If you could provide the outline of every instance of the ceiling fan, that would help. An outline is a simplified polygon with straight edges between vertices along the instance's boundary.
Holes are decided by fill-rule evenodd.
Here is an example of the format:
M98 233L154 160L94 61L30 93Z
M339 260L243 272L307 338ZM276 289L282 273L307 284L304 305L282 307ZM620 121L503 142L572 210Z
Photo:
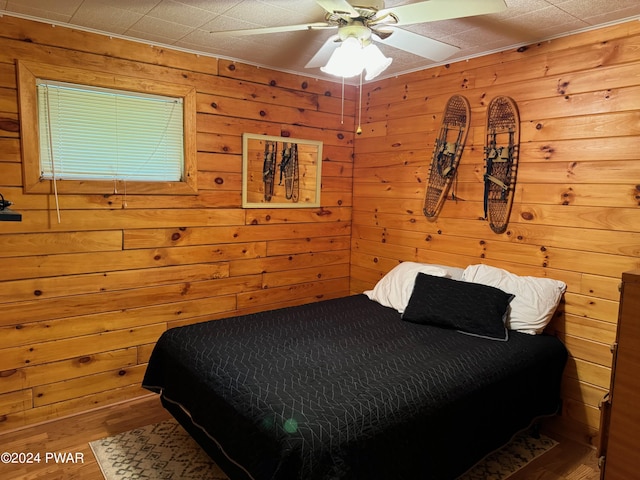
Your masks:
M459 48L397 27L420 23L479 15L499 12L507 8L504 0L428 0L384 9L384 0L314 0L326 11L324 21L302 24L216 32L210 33L230 36L263 34L306 30L337 29L337 33L331 36L304 67L315 68L324 66L331 58L337 48L357 40L362 51L375 41L435 61L442 61L457 52ZM383 69L391 62L386 58L387 62Z

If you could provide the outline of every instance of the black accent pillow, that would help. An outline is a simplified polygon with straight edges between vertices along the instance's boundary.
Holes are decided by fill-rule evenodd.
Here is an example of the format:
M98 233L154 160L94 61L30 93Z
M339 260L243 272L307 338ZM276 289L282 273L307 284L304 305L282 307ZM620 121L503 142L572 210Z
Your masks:
M509 304L515 296L497 288L481 284L455 280L443 277L438 277L418 272L409 302L403 314L401 319L415 323L432 325L455 329L463 333L498 340L508 341L508 331L504 324L509 311Z

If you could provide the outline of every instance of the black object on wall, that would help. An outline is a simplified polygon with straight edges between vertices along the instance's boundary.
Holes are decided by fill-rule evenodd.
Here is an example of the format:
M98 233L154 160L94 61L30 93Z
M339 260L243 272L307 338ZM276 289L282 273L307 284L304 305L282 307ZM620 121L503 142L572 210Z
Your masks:
M5 200L4 196L0 195L0 221L22 221L22 214L14 211L8 208L13 203L8 200Z

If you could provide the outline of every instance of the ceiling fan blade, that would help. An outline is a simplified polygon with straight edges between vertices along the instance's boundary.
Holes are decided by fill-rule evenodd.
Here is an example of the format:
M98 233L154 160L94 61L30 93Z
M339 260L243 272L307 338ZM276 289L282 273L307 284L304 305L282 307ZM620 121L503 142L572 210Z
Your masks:
M329 13L339 14L343 14L355 18L359 17L360 15L353 7L352 5L345 0L316 0L317 5L318 4Z
M331 55L336 48L340 45L339 37L338 35L334 35L330 37L309 61L305 66L305 68L317 68L325 65L328 61Z
M375 39L382 43L434 61L442 61L458 52L459 48L403 29L393 28L393 34L383 39Z
M261 34L265 34L287 32L318 29L329 28L335 28L335 26L325 22L318 22L314 23L271 27L263 27L252 29L231 30L219 31L212 31L211 34L218 36L245 36Z
M398 18L398 22L393 25L405 25L442 20L459 18L500 12L507 8L504 0L429 0L421 2L398 6L380 10L376 16L381 17L387 14L391 14Z

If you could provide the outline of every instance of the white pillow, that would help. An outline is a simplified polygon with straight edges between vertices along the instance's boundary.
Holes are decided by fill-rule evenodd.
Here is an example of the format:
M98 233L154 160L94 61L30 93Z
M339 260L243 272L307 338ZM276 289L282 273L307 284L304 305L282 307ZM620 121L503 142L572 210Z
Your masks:
M362 292L372 300L376 301L382 305L396 309L399 313L403 313L410 299L414 286L417 273L424 273L435 276L444 277L448 276L447 272L444 268L427 264L412 262L402 262L391 270L382 278L378 281L373 290Z
M506 325L509 329L531 334L538 334L542 332L551 319L566 289L566 283L554 279L526 276L519 276L502 269L482 264L468 266L463 273L463 280L493 286L516 296L510 303L511 311Z
M447 272L447 277L456 280L461 280L464 272L463 268L449 266L447 265L433 264L429 264L430 266L437 267L443 269Z

